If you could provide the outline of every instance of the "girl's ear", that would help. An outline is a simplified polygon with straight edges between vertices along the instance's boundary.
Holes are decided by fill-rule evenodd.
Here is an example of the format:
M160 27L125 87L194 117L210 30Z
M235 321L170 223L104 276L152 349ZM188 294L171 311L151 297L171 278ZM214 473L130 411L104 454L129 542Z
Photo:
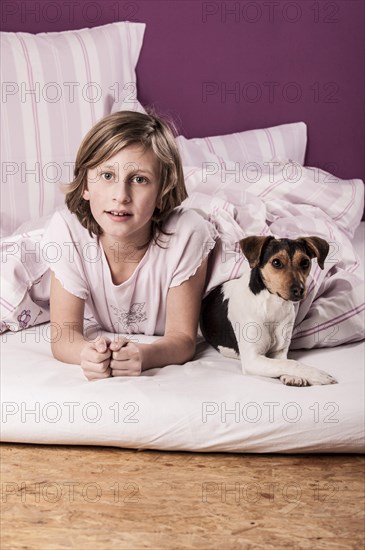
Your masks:
M90 199L90 195L88 189L86 188L83 192L82 196L85 200L89 200Z

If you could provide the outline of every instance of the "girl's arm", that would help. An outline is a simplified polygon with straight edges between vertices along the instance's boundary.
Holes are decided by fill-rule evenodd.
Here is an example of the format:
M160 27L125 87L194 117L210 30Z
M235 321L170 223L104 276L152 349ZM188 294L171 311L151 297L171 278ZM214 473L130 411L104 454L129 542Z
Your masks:
M153 343L148 345L141 344L143 357L142 370L149 369L155 367L162 367L171 364L182 364L192 359L195 353L197 332L203 292L206 278L207 266L207 257L193 276L179 286L170 288L168 293L167 302L167 310L165 332L165 336Z
M55 358L65 363L79 364L82 367L84 374L88 380L95 380L107 377L111 375L110 362L111 352L108 347L110 340L103 337L99 338L95 341L91 342L84 338L83 333L83 321L85 301L75 296L64 289L52 271L51 276L50 309L51 325L51 346L52 352Z
M80 364L80 353L87 341L83 335L83 328L84 300L75 296L64 289L61 284L51 271L50 311L51 329L51 346L52 352L55 358L65 363Z
M167 309L165 335L157 341L150 344L129 343L124 347L112 343L109 349L114 350L111 362L112 376L138 375L142 371L156 367L162 367L172 364L182 364L192 359L194 355L196 346L196 340L201 302L206 278L207 262L207 257L198 269L194 276L177 287L173 287L169 289L167 300Z

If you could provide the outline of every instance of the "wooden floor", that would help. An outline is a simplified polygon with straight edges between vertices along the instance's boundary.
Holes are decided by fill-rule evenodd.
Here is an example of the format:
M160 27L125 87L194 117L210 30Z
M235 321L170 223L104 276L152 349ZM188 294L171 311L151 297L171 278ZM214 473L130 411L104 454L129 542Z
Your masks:
M115 448L51 446L4 444L1 448L1 478L2 502L1 550L18 549L143 549L272 549L362 549L364 545L364 457L357 455L245 455L122 450Z

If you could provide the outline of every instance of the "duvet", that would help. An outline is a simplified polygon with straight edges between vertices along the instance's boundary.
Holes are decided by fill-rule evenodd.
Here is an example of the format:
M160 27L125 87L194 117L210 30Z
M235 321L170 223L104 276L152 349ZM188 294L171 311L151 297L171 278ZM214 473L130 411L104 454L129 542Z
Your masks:
M365 306L363 269L351 241L360 222L364 206L364 183L360 180L341 180L322 170L302 166L288 160L277 160L262 164L254 163L225 163L223 159L220 164L208 162L196 167L184 167L188 197L181 206L195 209L215 225L220 237L215 246L211 242L203 245L212 248L205 294L224 281L239 277L248 266L239 249L239 239L249 235L271 235L292 238L308 235L316 235L326 239L330 244L330 251L322 271L314 261L308 283L308 295L297 307L291 349L335 346L364 339L364 314ZM47 216L42 219L24 224L13 235L2 240L1 245L2 264L1 283L1 332L18 330L49 321L49 273L47 265L41 259L42 234L51 216Z

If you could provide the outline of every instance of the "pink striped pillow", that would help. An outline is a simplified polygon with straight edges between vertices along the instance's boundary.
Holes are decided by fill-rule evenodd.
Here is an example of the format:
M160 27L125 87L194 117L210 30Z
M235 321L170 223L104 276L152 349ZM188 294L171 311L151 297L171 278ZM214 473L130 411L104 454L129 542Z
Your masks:
M239 163L238 168L240 172L245 166L249 169L249 163L259 163L268 162L275 159L288 159L303 164L306 150L307 138L306 123L298 122L262 129L239 132L226 135L201 138L188 139L182 136L177 137L177 141L184 165L202 167L202 163L211 163L206 169L215 170L225 170L224 166L230 170L234 170L234 163Z
M135 70L143 40L145 23L118 22L94 28L54 33L33 34L0 32L1 46L2 112L1 135L2 180L1 185L1 236L9 235L22 223L52 212L65 200L59 188L60 183L69 182L73 176L73 166L78 148L84 135L98 120L112 112L115 108L133 110L136 99L136 77Z

